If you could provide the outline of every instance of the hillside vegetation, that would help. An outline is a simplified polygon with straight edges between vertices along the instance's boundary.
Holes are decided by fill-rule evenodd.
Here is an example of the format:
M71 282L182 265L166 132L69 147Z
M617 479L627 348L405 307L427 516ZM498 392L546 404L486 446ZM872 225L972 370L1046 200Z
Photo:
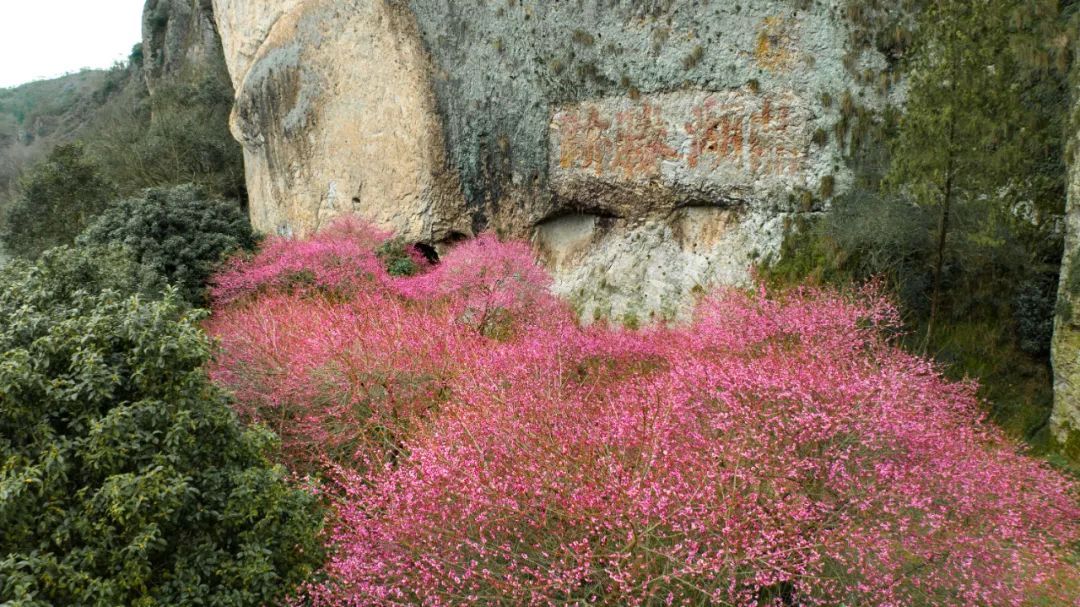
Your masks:
M1077 484L1026 455L984 419L970 384L948 382L928 361L902 352L888 336L898 325L897 311L873 289L851 296L807 288L780 293L720 291L704 297L690 326L631 331L605 326L581 328L566 304L547 294L548 276L537 267L527 246L484 237L454 249L434 268L413 252L416 276L392 276L376 252L388 237L347 219L311 241L272 240L251 260L237 260L217 279L216 306L207 329L222 345L211 374L235 393L243 419L272 427L283 438L282 462L321 479L334 510L329 581L306 589L315 605L405 604L792 605L949 605L1068 604L1080 589L1071 549L1080 536Z
M110 103L131 81L132 75L125 67L111 70L89 70L47 81L34 82L10 89L0 89L0 209L6 208L15 195L18 177L29 167L42 159L56 145L73 141L93 124L102 108Z
M1065 208L1071 107L1074 101L1069 73L1076 30L1076 2L983 0L932 3L921 11L900 67L908 74L908 97L903 110L875 116L852 104L851 159L859 174L855 188L835 199L828 214L793 225L779 259L766 271L774 285L822 283L844 288L875 278L883 279L899 302L908 332L905 342L909 350L930 355L943 364L952 378L975 378L995 420L1015 436L1053 452L1047 424L1053 401L1050 349L1063 248L1062 216Z
M174 291L139 294L142 275L121 250L56 248L47 253L36 263L14 262L0 271L0 523L0 602L6 605L264 605L282 597L289 587L308 578L321 553L315 538L322 520L312 495L289 484L286 471L268 462L275 440L267 431L240 425L224 392L203 371L212 349L198 322L200 318Z
M221 62L192 67L161 79L152 96L146 85L141 47L136 47L127 63L105 72L90 71L0 92L0 215L6 236L1 243L11 254L32 258L52 246L70 243L112 199L134 196L147 188L192 184L217 197L234 201L237 208L244 208L246 196L241 150L227 129L233 90Z
M638 318L578 318L528 244L485 233L438 243L407 241L347 214L304 239L255 234L248 220L242 154L227 127L234 91L220 61L155 72L151 95L141 48L121 67L0 91L0 239L13 258L0 266L0 605L17 607L155 605L265 606L536 605L806 607L1075 606L1080 593L1080 461L1047 439L1052 390L1048 351L1060 268L1071 133L1078 3L1068 0L848 0L839 4L859 44L872 44L887 60L859 78L903 88L906 107L866 107L850 92L826 95L840 122L812 137L840 140L855 182L838 196L832 179L801 193L780 257L762 262L747 288L697 287L685 323L645 323ZM636 8L636 18L663 16L667 1ZM575 44L601 46L584 30Z

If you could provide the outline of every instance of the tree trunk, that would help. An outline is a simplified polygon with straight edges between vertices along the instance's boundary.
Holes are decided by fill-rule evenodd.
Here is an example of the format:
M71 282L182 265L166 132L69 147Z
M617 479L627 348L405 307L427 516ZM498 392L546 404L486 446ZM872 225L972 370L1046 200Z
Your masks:
M947 188L950 192L946 194L941 207L941 212L939 216L938 233L931 300L931 304L924 345L924 353L928 348L931 337L939 311L941 294L941 286L947 236L950 220L951 188L951 176Z
M954 176L953 139L956 119L950 118L949 130L947 140L947 155L945 177L945 181L942 191L941 211L939 216L936 251L931 299L931 305L923 347L924 355L928 349L939 311L941 297L942 277L950 219Z

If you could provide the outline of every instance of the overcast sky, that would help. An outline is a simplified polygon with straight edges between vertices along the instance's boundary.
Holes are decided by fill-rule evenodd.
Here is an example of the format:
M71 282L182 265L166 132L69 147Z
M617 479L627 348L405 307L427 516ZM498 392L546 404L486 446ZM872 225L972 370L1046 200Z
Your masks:
M54 77L85 68L105 68L128 56L132 48L141 38L141 14L144 0L0 0L0 89L35 80Z

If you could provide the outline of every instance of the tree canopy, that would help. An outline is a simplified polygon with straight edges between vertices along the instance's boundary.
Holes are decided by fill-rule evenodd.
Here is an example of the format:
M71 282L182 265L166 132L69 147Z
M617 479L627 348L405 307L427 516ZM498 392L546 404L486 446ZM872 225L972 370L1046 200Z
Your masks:
M62 248L46 253L39 263L15 261L0 272L0 529L0 603L15 605L262 605L276 600L308 576L319 561L320 514L315 496L290 486L283 470L270 464L266 455L276 440L270 432L240 425L225 394L210 382L203 368L210 356L210 343L198 326L200 317L170 289L156 302L127 292L140 283L140 265L126 262L118 249Z

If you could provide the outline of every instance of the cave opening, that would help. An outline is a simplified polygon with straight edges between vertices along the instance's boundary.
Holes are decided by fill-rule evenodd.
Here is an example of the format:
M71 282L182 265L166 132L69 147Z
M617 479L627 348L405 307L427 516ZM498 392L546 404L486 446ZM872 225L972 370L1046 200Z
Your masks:
M439 254L435 247L426 243L416 243L414 246L424 257L427 261L433 265L438 264L440 260Z

